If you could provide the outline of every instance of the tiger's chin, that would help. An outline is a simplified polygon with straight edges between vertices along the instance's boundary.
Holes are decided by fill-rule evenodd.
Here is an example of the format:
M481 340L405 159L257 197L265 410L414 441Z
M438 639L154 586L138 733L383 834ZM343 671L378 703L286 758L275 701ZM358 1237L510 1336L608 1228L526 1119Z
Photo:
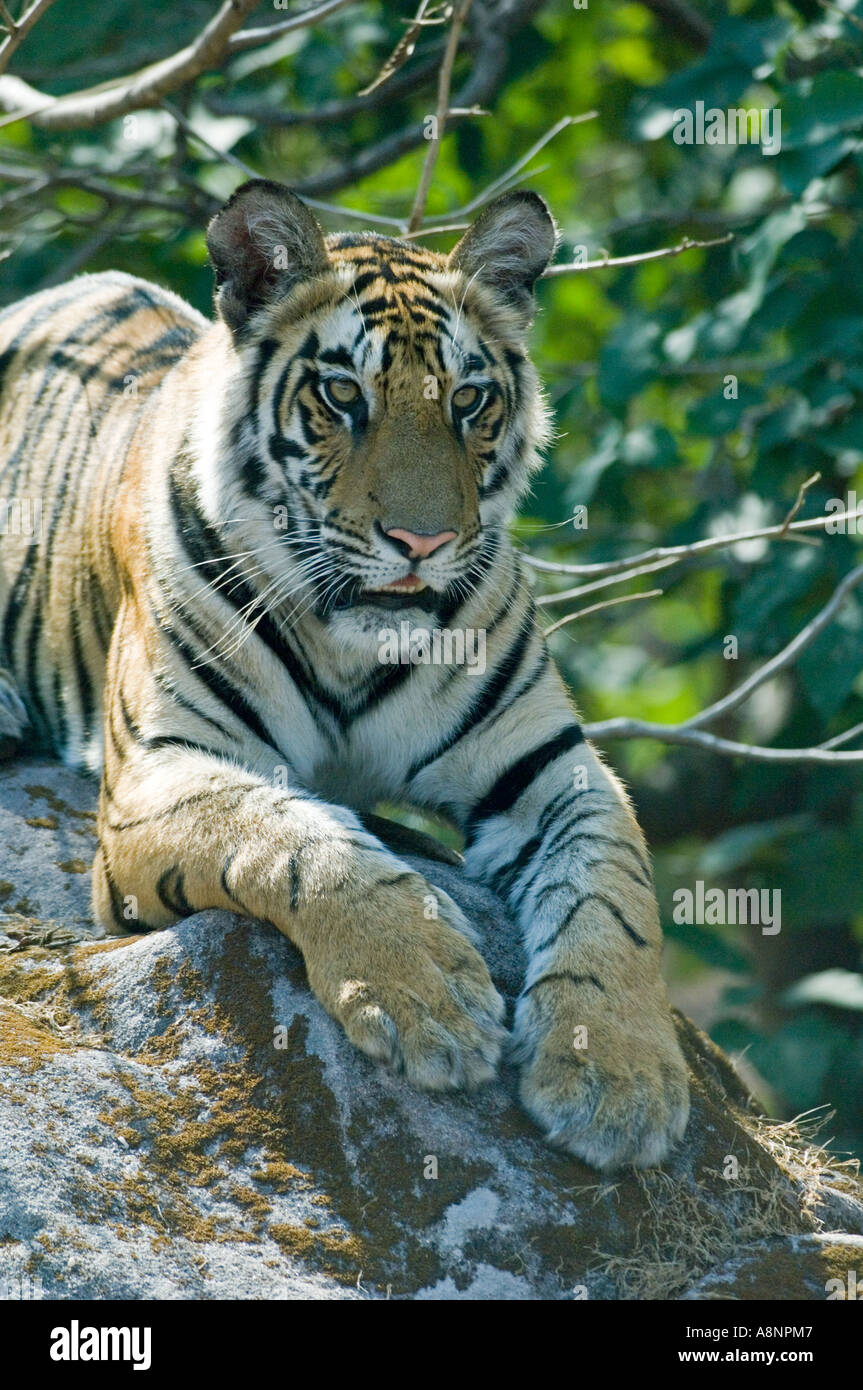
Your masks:
M388 586L377 589L366 589L358 580L350 594L342 594L329 607L324 619L331 640L337 644L343 655L350 653L361 665L409 661L406 655L413 640L430 641L433 632L449 627L460 605L460 593L452 588L437 590L425 584L408 592ZM393 656L394 642L398 654Z

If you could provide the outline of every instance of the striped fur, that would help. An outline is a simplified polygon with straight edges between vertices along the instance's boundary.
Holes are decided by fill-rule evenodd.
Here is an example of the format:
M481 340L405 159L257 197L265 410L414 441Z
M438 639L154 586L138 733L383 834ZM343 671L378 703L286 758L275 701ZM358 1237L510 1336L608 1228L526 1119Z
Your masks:
M476 1085L494 1074L504 1038L501 1003L459 910L363 828L358 815L384 798L444 813L465 833L467 872L498 890L522 925L530 959L511 1039L525 1106L554 1142L599 1167L660 1162L687 1123L687 1082L660 975L660 928L645 845L621 788L586 741L545 647L506 526L548 434L541 392L525 348L533 282L554 248L553 223L534 195L507 195L485 212L450 257L368 234L323 238L307 209L279 186L257 182L242 188L209 230L220 314L212 325L167 291L121 274L87 276L29 299L0 315L0 498L14 501L0 549L0 736L38 738L73 764L101 772L99 847L94 866L94 915L108 927L158 928L200 908L227 908L272 922L303 950L312 989L360 1049L430 1089ZM438 627L485 633L487 666L481 675L460 664L381 664L379 632L406 622L412 635ZM387 531L457 535L418 562ZM427 583L420 594L371 593L411 572ZM451 399L465 382L480 394L461 414ZM41 503L41 533L14 522Z

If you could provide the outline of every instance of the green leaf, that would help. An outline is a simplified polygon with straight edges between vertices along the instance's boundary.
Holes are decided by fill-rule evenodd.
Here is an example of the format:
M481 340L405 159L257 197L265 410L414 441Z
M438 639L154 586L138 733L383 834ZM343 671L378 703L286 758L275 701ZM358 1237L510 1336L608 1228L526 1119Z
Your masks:
M842 131L863 129L863 77L851 70L829 70L802 81L784 95L782 106L782 149L794 149L811 145L823 145Z
M739 973L746 973L751 969L750 963L745 955L716 932L702 926L676 923L672 921L663 927L665 937L691 952L700 960L713 967Z
M841 708L863 667L863 608L855 596L851 595L833 621L801 656L798 663L799 677L809 699L822 719L827 720Z

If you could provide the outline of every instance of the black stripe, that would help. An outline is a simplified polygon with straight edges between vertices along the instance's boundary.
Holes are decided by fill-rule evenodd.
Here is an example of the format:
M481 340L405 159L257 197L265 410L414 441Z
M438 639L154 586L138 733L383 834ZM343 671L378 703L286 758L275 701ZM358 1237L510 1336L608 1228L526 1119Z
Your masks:
M527 997L532 991L540 985L555 980L565 980L577 985L589 983L601 991L605 992L603 984L593 975L581 975L566 971L555 971L544 975L540 977L524 990L521 997Z
M627 934L640 948L648 944L646 938L642 937L626 920L614 902L603 894L590 893L574 906L563 921L545 938L533 949L535 954L547 949L555 943L568 928L582 908L590 902L599 902L605 907L624 929Z
M584 742L582 731L578 723L573 723L522 757L501 775L470 813L466 822L466 838L470 844L480 823L492 816L504 813L511 808L539 774L565 753Z
M429 751L421 755L408 769L405 780L409 783L420 771L441 757L475 727L492 714L510 682L519 669L531 635L534 629L534 613L530 607L509 649L495 666L491 677L482 687L457 726ZM489 627L488 632L494 631L494 621ZM518 578L513 588L518 589Z
M185 895L184 886L184 875L179 866L175 864L164 871L160 876L157 882L156 891L160 901L165 908L179 917L191 916L196 911Z
M172 646L186 664L189 674L195 677L253 733L263 743L271 749L275 746L269 733L257 713L224 674L212 665L198 663L198 654L174 628L163 630Z

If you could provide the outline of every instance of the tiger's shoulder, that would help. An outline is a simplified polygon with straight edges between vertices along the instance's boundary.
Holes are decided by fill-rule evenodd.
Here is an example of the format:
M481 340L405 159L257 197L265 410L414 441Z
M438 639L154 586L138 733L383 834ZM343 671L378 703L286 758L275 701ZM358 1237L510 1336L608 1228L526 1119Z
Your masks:
M61 366L68 370L80 362L82 370L110 346L122 346L130 357L142 350L151 352L155 343L164 354L185 352L210 326L209 321L181 297L156 283L117 270L79 276L58 286L44 289L0 311L0 386L18 369L39 360L39 353L66 348L70 349Z

